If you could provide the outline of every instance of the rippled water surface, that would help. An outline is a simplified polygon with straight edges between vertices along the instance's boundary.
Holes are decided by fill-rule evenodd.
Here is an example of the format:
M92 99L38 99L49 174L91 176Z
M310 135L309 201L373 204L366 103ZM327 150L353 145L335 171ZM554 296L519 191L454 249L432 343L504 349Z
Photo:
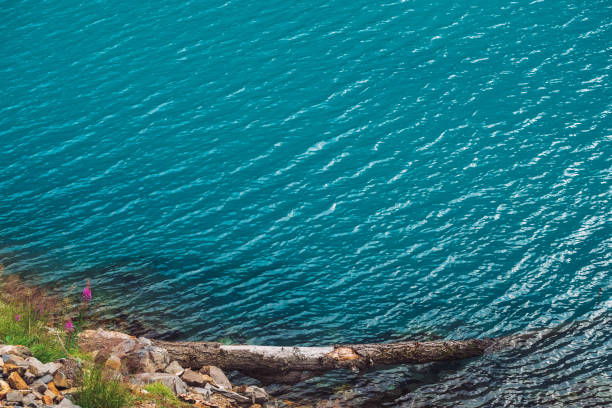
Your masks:
M612 5L608 0L474 1L182 1L2 1L0 5L0 259L9 273L19 273L66 288L91 276L96 298L180 332L182 338L215 340L225 336L237 341L283 345L397 340L407 338L493 336L564 324L550 335L526 347L460 363L392 368L348 380L352 402L366 406L597 406L612 401L611 237L612 101ZM305 393L338 396L338 387L313 379Z

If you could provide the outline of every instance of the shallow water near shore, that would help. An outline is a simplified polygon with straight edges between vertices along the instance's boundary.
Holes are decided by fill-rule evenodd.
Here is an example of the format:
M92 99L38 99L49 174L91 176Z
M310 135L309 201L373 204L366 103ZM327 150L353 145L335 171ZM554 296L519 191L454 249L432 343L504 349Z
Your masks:
M160 2L3 2L0 25L0 260L7 273L17 273L65 291L91 277L95 301L179 333L179 338L282 345L388 341L401 339L490 337L567 323L553 335L528 347L459 363L397 368L349 379L354 404L377 406L539 406L557 403L588 407L609 402L612 383L611 250L612 87L610 83L612 7L607 1L451 1L204 2L170 1ZM338 383L314 380L287 393L339 395Z

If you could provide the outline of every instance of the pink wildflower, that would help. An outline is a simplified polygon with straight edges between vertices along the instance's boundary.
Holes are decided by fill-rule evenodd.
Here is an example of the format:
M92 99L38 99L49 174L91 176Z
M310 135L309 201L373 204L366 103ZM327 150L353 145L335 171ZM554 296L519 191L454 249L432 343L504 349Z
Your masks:
M70 333L74 332L75 329L73 323L72 324L71 320L67 320L65 324L65 328L66 332Z
M15 314L14 318L16 322L20 322L21 318L21 315L19 314Z
M90 281L88 278L86 286L83 290L82 293L82 300L87 303L88 302L92 300L92 294L90 285Z

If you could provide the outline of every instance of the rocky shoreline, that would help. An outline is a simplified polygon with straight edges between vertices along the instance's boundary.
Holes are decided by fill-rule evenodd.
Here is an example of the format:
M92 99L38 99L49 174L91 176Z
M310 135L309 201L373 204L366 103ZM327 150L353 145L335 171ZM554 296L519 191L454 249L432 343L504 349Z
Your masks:
M157 382L164 384L183 401L202 407L236 407L243 406L255 408L264 407L276 407L280 405L262 388L250 385L233 386L223 371L218 367L207 365L196 371L183 367L176 361L171 360L166 349L153 345L150 339L131 336L120 332L99 329L95 330L87 330L79 334L79 344L82 350L92 353L95 362L137 386L141 386Z
M307 408L308 406L274 399L263 388L251 385L233 385L221 369L214 366L204 366L198 371L182 368L178 362L170 360L167 350L156 346L148 338L131 336L121 332L99 329L82 331L78 336L78 343L82 351L89 353L95 364L103 369L106 374L129 384L134 393L146 394L145 386L154 383L161 383L173 392L182 402L197 407L236 408L240 407L259 408L275 408L280 407ZM35 358L27 347L15 345L0 345L0 406L18 408L42 408L54 406L65 408L75 408L79 406L72 402L83 374L83 361L78 358L66 358L44 364ZM149 403L137 403L134 407L147 408L157 407Z
M71 359L61 359L55 362L44 364L34 357L28 347L9 345L0 345L0 400L0 406L7 407L21 407L36 408L56 405L63 408L75 407L71 400L71 396L76 390L75 386L77 380L82 374L81 363Z
M130 402L113 403L112 407L159 408L215 407L220 408L270 408L275 407L310 408L314 406L272 398L264 388L253 385L233 385L221 368L212 365L183 367L171 358L168 350L155 344L155 340L139 335L135 336L116 330L117 324L111 330L108 323L95 318L95 308L88 307L92 299L92 291L88 280L79 300L74 301L66 297L53 296L44 288L30 285L13 276L2 276L2 265L0 265L0 306L2 310L0 317L0 407L31 408L61 407L66 408L77 407L85 392L102 394L95 403L81 403L82 408L106 408L112 404L103 398L113 399L113 393L126 393ZM113 383L117 388L87 387L86 383L92 372L97 372L99 382ZM314 404L319 408L329 405Z

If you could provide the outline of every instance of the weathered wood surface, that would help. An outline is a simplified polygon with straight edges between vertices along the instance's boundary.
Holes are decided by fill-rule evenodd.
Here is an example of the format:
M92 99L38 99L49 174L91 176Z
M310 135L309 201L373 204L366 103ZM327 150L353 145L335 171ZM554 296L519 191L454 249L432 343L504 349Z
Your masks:
M557 330L553 328L495 338L429 341L410 341L390 343L348 344L317 347L290 346L226 345L215 342L175 342L134 337L123 333L101 329L79 332L79 344L84 351L97 352L96 361L106 361L112 355L125 361L125 369L129 372L163 372L172 361L178 362L181 367L196 370L212 365L227 370L236 370L267 383L294 383L335 369L364 370L374 367L405 364L417 364L458 360L477 357L492 351L520 347L534 339L540 339Z
M236 370L265 382L294 383L334 369L342 369L361 370L376 366L426 363L464 359L483 355L488 349L508 346L510 338L486 339L477 339L438 341L339 345L320 347L290 347L239 345L227 345L211 342L173 342L154 340L154 345L167 349L171 358L179 362L184 367L189 367L196 370L205 365L214 365L226 370Z

